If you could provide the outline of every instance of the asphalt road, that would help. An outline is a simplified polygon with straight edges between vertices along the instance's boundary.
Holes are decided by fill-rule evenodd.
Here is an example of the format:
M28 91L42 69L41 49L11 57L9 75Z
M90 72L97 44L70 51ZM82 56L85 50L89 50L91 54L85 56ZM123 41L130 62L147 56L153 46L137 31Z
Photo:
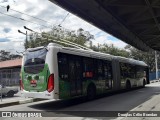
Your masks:
M83 112L87 114L84 115L86 115L91 113L95 115L95 114L99 114L101 113L97 111L152 111L156 110L159 111L160 109L160 84L158 81L157 83L153 83L149 85L148 85L144 88L142 88L126 92L118 93L120 94L107 95L103 97L101 97L92 101L87 102L82 99L77 99L62 101L47 100L34 103L31 103L6 107L0 109L2 111L43 111L47 112L48 111L53 111L48 114L54 116L54 114L58 112L59 116L46 118L44 119L46 120L58 120L63 119L68 120L79 119L83 120L94 119L110 119L125 120L132 119L134 120L135 118L122 117L116 118L118 117L113 117L103 118L97 117L98 115L95 117L87 118L89 117L79 117L79 114L76 114L75 111L87 111L89 112ZM13 120L11 119L19 120L30 119L28 118L0 118L2 120ZM149 118L141 117L136 119L141 119L146 120ZM41 120L45 118L35 118L33 119L40 120ZM65 117L66 113L69 116L75 116L73 117ZM75 112L71 112L67 113L64 111L73 111ZM62 115L63 116L64 114L64 117L58 117Z

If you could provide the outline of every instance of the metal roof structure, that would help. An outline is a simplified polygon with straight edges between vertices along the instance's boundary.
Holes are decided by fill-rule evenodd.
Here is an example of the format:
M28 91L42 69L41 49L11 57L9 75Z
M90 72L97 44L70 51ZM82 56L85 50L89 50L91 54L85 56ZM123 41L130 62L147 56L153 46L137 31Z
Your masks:
M144 51L149 51L151 47L152 49L160 51L160 0L49 0L52 2L58 5L72 13L78 16L97 27L127 43L135 47Z
M22 61L22 59L13 59L15 60L11 60L1 61L0 64L0 69L3 68L17 67L21 67Z

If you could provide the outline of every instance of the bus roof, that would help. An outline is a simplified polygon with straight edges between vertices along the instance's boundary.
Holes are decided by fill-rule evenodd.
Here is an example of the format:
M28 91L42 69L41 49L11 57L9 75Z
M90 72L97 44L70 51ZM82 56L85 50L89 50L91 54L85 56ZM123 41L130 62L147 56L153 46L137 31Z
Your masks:
M102 59L106 59L111 61L111 60L115 59L119 61L120 62L128 63L136 65L144 66L148 66L147 64L142 61L136 60L131 58L127 58L119 56L115 56L108 54L94 51L90 50L79 49L75 48L68 47L64 47L58 44L59 45L52 43L51 45L51 43L47 46L49 47L53 46L59 48L61 52L74 54L75 55L79 55L89 57Z
M127 58L119 56L115 56L118 60L120 62L128 63L136 65L144 66L148 66L145 62L137 60L131 58Z

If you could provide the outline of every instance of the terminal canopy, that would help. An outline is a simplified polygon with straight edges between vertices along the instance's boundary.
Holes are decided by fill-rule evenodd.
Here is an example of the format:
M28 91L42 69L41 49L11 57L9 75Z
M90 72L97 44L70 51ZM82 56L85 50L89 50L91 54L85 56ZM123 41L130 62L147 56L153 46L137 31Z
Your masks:
M135 47L144 51L149 51L150 48L160 51L160 0L49 0L52 2L58 5L72 13L82 18L90 23L107 32L127 43Z

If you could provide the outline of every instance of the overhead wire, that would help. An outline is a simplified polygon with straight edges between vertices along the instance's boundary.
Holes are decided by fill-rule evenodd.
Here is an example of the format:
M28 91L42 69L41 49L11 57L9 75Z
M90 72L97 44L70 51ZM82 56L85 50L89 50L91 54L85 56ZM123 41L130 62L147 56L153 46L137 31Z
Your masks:
M17 19L31 23L42 26L48 28L53 28L51 27L40 24L27 20L23 18L18 17L8 14L7 14L0 12L0 14L1 14L12 17L13 18Z
M47 23L48 23L53 26L51 27L40 24L27 20L23 18L21 18L11 15L0 12L1 14L9 16L14 18L19 19L23 21L29 22L35 24L48 28L51 28L52 29L54 25L52 23L45 20L41 19L37 17L32 16L22 12L15 10L10 8L10 10L14 11L18 13L23 14L25 15L33 18L44 22ZM66 15L58 26L62 26L61 25L65 20L69 14L68 12L67 15ZM7 7L0 5L0 7L5 8Z
M62 24L65 20L69 14L68 12L67 14L63 19L59 25L60 27Z
M41 24L39 24L35 22L30 21L20 17L15 16L8 14L6 14L2 12L0 12L0 14L2 14L10 17L24 21L34 24L42 26L47 28L51 28L52 30L53 27L46 26ZM49 22L44 20L33 16L27 14L13 9L10 10L17 12L21 14L23 14L36 19L40 20L44 22L51 23ZM61 25L65 20L69 14L68 12L67 15L66 15L58 26L62 26ZM0 4L0 7L7 8L5 6L1 6Z
M17 12L21 14L23 14L27 16L31 17L35 19L40 20L44 22L46 22L50 24L52 24L52 23L45 20L41 19L37 17L32 16L22 12L15 10L10 8L10 10ZM6 7L1 5L0 6L1 7L2 7L6 9Z

